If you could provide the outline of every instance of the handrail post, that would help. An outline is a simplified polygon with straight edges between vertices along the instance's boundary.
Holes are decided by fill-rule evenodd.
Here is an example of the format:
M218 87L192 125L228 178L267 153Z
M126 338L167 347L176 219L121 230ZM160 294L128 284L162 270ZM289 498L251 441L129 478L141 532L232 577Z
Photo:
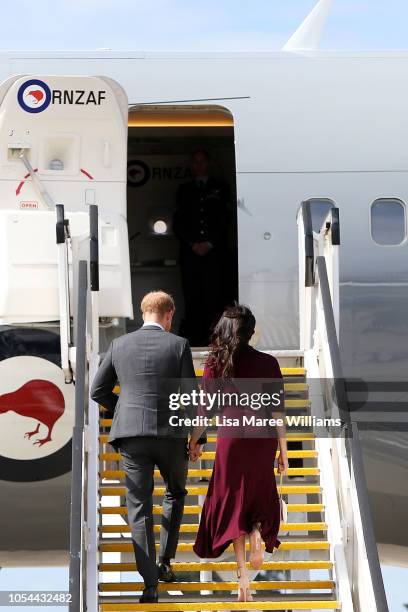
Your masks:
M83 610L83 604L81 595L82 591L81 584L82 580L81 563L82 541L82 499L83 453L83 439L85 404L86 372L87 367L86 354L86 322L87 300L87 262L82 259L79 263L78 277L77 312L76 339L75 337L76 353L75 415L75 422L73 430L72 445L71 503L69 584L71 597L69 612L79 612Z
M99 503L98 486L99 464L99 406L89 396L86 429L87 433L86 460L87 477L86 482L87 500L86 513L87 545L86 568L87 575L86 590L86 612L97 612L98 606L98 530L100 517L98 511ZM89 390L99 365L99 317L98 302L99 280L98 207L91 204L89 208L90 220L90 285L91 293L90 297L91 313L91 351L89 367Z
M303 202L299 209L297 217L298 231L299 274L299 316L300 350L307 350L311 348L312 344L312 318L311 320L314 279L314 267L313 236L310 209L310 204Z
M69 349L71 342L71 319L70 306L69 283L69 271L67 241L69 233L69 225L64 216L64 206L61 204L56 204L56 236L58 263L59 310L60 318L60 339L61 361L61 367L64 373L66 383L72 382L72 372L69 357Z
M340 220L339 209L333 206L329 211L323 223L320 233L321 239L322 253L315 254L325 256L331 297L337 335L339 340L340 309L339 300L339 287L340 283L339 274L339 257L340 235Z
M98 206L94 204L89 206L90 224L90 278L91 300L91 328L92 352L99 353L99 312L98 303L99 281L99 243L98 220Z

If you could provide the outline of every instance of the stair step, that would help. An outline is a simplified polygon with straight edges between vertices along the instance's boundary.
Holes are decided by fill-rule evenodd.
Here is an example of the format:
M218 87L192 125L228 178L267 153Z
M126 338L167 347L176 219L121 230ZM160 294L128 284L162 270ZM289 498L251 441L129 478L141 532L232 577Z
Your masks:
M288 512L324 512L324 505L318 503L316 504L287 504ZM100 514L113 515L127 515L128 511L126 506L102 506L98 508ZM184 507L184 514L198 514L201 512L202 506L198 505L188 505ZM153 514L162 514L162 507L158 505L153 505Z
M288 458L317 458L317 450L288 450ZM108 452L104 453L100 453L99 460L108 461L120 461L122 457L120 453L112 452ZM216 451L204 451L201 456L201 460L215 460ZM276 457L278 457L280 453L277 450Z
M127 507L121 506L99 506L99 514L112 514L127 515L128 511ZM183 513L189 515L194 514L198 514L201 512L202 506L198 505L189 505L184 507ZM162 514L162 506L154 505L153 508L153 514Z
M315 441L315 434L307 432L302 433L294 435L289 432L287 435L287 439L289 442L310 441ZM102 443L108 443L109 434L103 433L99 435L99 441ZM113 419L100 419L100 425L105 427L111 425ZM217 435L208 435L207 437L208 443L216 443L217 439Z
M307 541L293 542L288 541L281 543L279 550L329 550L329 543L322 541ZM131 541L111 542L107 539L102 539L99 545L99 552L111 552L134 553L133 545ZM179 553L193 552L193 542L182 542L178 544L177 551ZM233 551L233 547L231 544L225 551L231 552ZM155 545L157 550L159 550L160 545L157 541ZM246 550L249 551L250 549L249 543L246 543Z
M306 391L310 388L309 387L308 383L301 383L285 382L284 385L284 389L285 391L296 392L302 392ZM120 394L120 386L116 385L113 390L114 394ZM202 371L200 369L200 376L202 375ZM196 371L196 376L197 374L197 369Z
M285 589L296 590L332 590L334 587L334 582L330 580L310 580L276 581L255 581L251 582L250 588L255 591L266 590L281 590ZM236 581L228 581L224 582L185 582L159 583L158 590L161 591L182 591L182 592L207 590L214 591L236 591L238 586ZM141 592L144 587L144 583L140 582L110 582L108 583L100 583L99 588L100 592L130 591Z
M308 399L285 399L285 409L306 409L311 407L311 401ZM112 424L112 419L104 418L100 418L100 426L110 427Z
M166 612L177 611L182 612L197 611L242 610L265 610L269 611L278 610L313 610L322 609L335 610L340 609L340 602L332 600L298 601L290 599L270 602L257 600L252 602L222 601L218 602L205 600L198 602L173 602L153 604L123 603L101 603L99 606L101 612Z
M327 531L327 524L324 522L289 522L281 524L281 531ZM99 526L99 531L102 533L130 533L130 526L126 524L121 525L105 525ZM181 533L198 533L198 524L184 524L181 528ZM154 525L154 531L158 534L161 530L161 525Z
M309 387L310 386L306 383L284 383L284 388L285 392L304 392L308 391Z
M331 561L321 560L309 560L305 561L264 561L261 570L268 570L277 571L284 570L315 570L317 569L330 570L334 567ZM220 572L225 571L227 572L236 571L237 567L235 562L218 561L210 562L198 562L176 562L172 563L172 568L174 572L215 571ZM99 571L104 572L125 572L136 571L136 562L119 562L117 563L99 563ZM249 563L248 562L247 566L250 571Z
M318 476L321 471L317 468L289 468L287 475L290 476ZM101 478L105 478L115 480L125 479L125 474L124 470L102 470L100 473ZM210 478L212 473L212 469L188 469L188 477L205 477ZM159 470L154 470L154 477L160 477L161 475ZM274 470L275 475L279 474L276 467Z
M281 370L283 377L290 376L305 376L307 370L303 367L282 367ZM200 367L195 369L196 376L202 376L204 369ZM116 393L120 393L120 386L116 385L113 390Z
M305 376L305 371L301 368L281 368L281 371L284 377ZM290 385L296 386L294 390L303 390L308 389L308 383L287 383ZM202 377L204 372L204 368L195 368L195 373L198 378ZM120 395L120 385L114 385L113 392ZM288 384L284 384L285 388L286 390L287 385Z
M277 488L279 493L286 494L321 494L321 487L317 485L283 485L282 487L278 486ZM126 488L122 486L104 486L100 488L100 496L125 496L126 492ZM205 495L208 488L207 486L187 486L188 495ZM164 495L165 491L165 487L158 486L154 488L153 495L157 496Z

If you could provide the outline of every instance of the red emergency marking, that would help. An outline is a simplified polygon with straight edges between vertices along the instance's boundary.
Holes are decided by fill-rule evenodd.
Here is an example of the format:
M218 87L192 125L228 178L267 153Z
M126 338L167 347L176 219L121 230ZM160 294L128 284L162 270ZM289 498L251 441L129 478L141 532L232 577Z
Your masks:
M81 170L80 171L91 180L95 180L92 178L94 177L90 175L92 174L90 174L85 170L81 168Z
M24 184L26 180L30 177L30 173L27 173L24 177L24 178L19 184L16 190L16 196L18 196L19 195ZM38 168L37 168L32 171L34 172L38 172Z
M17 197L20 193L22 188L26 180L30 177L30 173L27 173L19 184L16 190L16 195ZM81 168L80 171L82 173L90 180L94 180L94 178L90 173L85 170ZM38 172L38 168L34 168L33 172Z

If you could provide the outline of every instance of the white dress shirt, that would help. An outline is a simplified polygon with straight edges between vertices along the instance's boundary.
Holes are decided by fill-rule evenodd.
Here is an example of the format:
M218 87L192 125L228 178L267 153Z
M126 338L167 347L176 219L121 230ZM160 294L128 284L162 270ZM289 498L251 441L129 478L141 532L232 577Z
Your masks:
M164 328L160 323L156 322L145 322L142 326L142 327L149 326L155 326L163 330L164 332Z

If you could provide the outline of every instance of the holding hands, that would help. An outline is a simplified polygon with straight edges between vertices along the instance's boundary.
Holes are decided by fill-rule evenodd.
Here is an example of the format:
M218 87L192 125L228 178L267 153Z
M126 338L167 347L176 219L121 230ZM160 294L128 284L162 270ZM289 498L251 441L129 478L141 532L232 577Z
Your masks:
M201 457L202 453L203 445L198 444L198 443L191 439L188 446L188 453L190 461L195 462Z

